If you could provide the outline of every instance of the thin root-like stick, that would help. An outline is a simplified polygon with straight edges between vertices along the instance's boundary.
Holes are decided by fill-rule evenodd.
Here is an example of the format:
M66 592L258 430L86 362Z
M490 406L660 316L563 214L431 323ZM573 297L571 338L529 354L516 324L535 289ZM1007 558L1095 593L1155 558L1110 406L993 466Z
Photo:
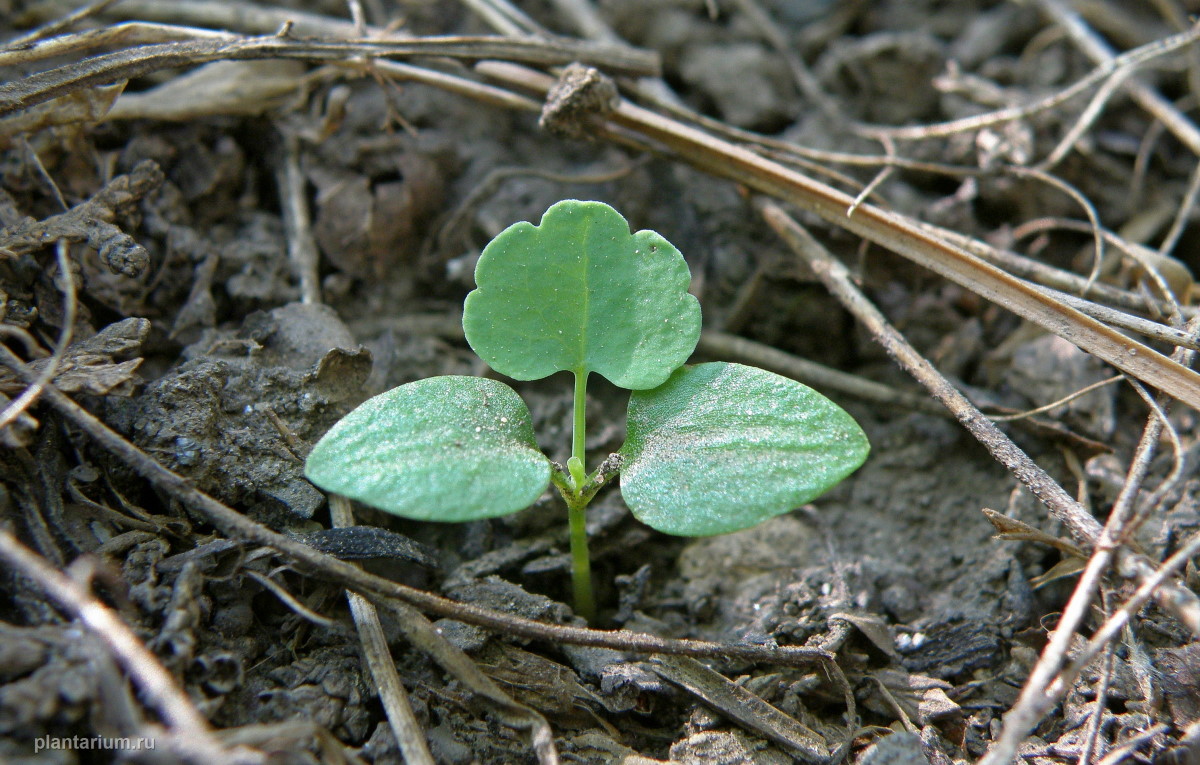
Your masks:
M481 17L484 22L498 33L509 36L536 35L549 37L551 33L518 8L502 0L459 0L462 4Z
M1054 679L1067 654L1067 648L1091 601L1091 597L1114 557L1136 564L1143 583L1158 579L1159 586L1153 594L1195 633L1200 634L1200 622L1195 619L1200 610L1196 596L1178 585L1163 588L1163 580L1145 573L1150 563L1130 551L1120 549L1118 533L1132 503L1134 492L1128 490L1137 485L1148 461L1138 458L1133 463L1130 478L1106 527L1100 528L1098 522L1002 433L905 341L856 287L845 268L778 207L767 203L762 210L769 224L803 257L821 281L872 333L894 359L926 386L953 412L962 424L1082 541L1095 548L1071 600L1013 710L1005 718L1004 732L980 765L1001 765L1012 760L1018 744L1054 702L1044 691ZM1141 456L1151 452L1158 435L1151 433L1162 424L1153 416L1149 421L1138 451Z
M1012 251L1000 249L951 230L919 222L920 227L1019 277L1053 289L1077 295L1084 295L1109 305L1129 310L1167 314L1173 306L1155 301L1148 301L1145 296L1132 291L1120 289L1102 282L1092 284L1089 288L1086 277L1053 267ZM1080 221L1057 219L1044 219L1045 223L1038 222L1038 227L1054 226L1091 233L1091 226ZM1112 232L1102 231L1107 243L1125 251L1134 247ZM1030 232L1036 230L1033 223L1020 226L1013 231ZM1182 307L1185 318L1197 314L1196 307Z
M787 66L797 87L806 100L816 105L832 124L846 124L846 119L836 101L824 91L817 76L811 71L786 35L774 22L766 11L754 0L736 0L737 7L757 29L760 34Z
M1196 350L1200 350L1200 341L1181 330L1140 317L1125 313L1079 297L1045 287L1044 291L1082 312L1112 326L1127 330L1180 347Z
M1083 112L1057 145L1043 161L1036 166L1039 171L1047 172L1064 159L1087 130L1092 126L1102 113L1103 109L1132 73L1132 69L1119 69L1101 85Z
M1082 649L1077 652L1074 659L1044 691L1050 705L1058 702L1088 666L1111 645L1117 634L1128 625L1132 618L1150 599L1161 585L1200 552L1200 533L1192 537L1179 551L1160 566L1153 576L1145 580L1134 594L1095 633ZM1113 751L1103 759L1100 763L1116 763L1121 758L1113 756L1118 752L1127 752L1130 744L1136 745L1168 729L1163 725L1157 725Z
M101 13L101 18L114 21L133 20L152 22L161 25L181 24L207 28L233 30L248 34L269 34L290 23L292 32L298 36L322 36L351 37L357 33L352 21L342 17L309 12L292 7L219 0L122 0L119 4ZM26 23L62 15L65 6L70 8L76 0L48 0L30 6L22 20ZM382 31L375 28L372 32Z
M120 0L95 0L72 12L51 22L36 28L25 34L9 40L5 42L4 49L24 47L41 40L58 35L65 30L86 19L101 13Z
M764 367L793 378L810 386L824 390L833 390L887 407L900 406L911 410L940 415L945 415L945 409L927 397L915 392L903 390L831 368L780 350L772 346L732 334L705 329L697 348L697 353L720 359L733 359Z
M1200 34L1200 24L1195 24L1189 29L1171 37L1156 41L1119 55L1115 54L1109 45L1091 30L1076 11L1060 0L1035 0L1038 6L1064 30L1075 44L1097 67L1094 73L1110 72L1127 65L1134 66L1135 57L1140 64L1164 53L1192 44ZM1196 155L1200 157L1200 129L1165 98L1135 77L1126 81L1125 88L1135 102L1165 125L1170 132Z
M872 196L879 186L883 184L894 172L895 167L890 165L882 168L862 190L855 197L852 203L846 211L847 217L851 217L860 205Z
M979 411L900 335L854 285L848 271L778 206L766 202L762 211L767 222L808 265L836 298L866 327L889 354L937 398L1012 472L1084 543L1092 543L1101 531L1099 523Z
M1100 677L1100 681L1095 693L1094 708L1089 718L1086 732L1080 754L1077 760L1077 765L1091 765L1092 756L1096 749L1107 704L1109 690L1114 669L1115 655L1115 648L1112 644L1105 649L1104 661Z
M0 337L5 337L14 339L23 345L27 355L33 358L46 358L52 354L40 345L37 339L32 336L26 329L14 325L4 324L0 324Z
M1198 162L1191 175L1188 187L1177 211L1171 227L1158 248L1160 254L1169 255L1174 249L1187 226L1192 211L1200 194L1200 162Z
M410 642L450 672L466 688L489 701L494 715L513 728L529 731L532 747L541 765L558 765L559 757L548 721L537 711L516 701L506 693L464 652L441 635L440 630L414 607L394 599L377 599L380 605L392 612L393 618Z
M1170 726L1163 723L1158 723L1147 729L1138 733L1114 748L1095 765L1116 765L1129 757L1137 748L1170 730Z
M1185 466L1185 450L1178 432L1168 416L1163 404L1158 401L1146 388L1135 381L1130 381L1133 388L1145 402L1152 412L1152 416L1156 417L1172 446L1173 462L1172 469L1162 484L1168 486L1173 485L1181 479ZM1145 513L1140 513L1126 532L1126 536L1144 520ZM1154 498L1161 496L1157 491L1151 497L1151 501L1144 504L1149 511L1154 508Z
M1022 419L1049 411L1085 395L1093 391L1126 378L1122 375L1116 375L1093 383L1075 391L1057 400L1037 408L1009 415L988 415L988 418L994 422L1006 422Z
M1105 241L1099 215L1091 201L1080 191L1062 179L1035 168L1014 167L1005 168L1017 177L1030 177L1061 190L1078 203L1088 217L1094 242L1094 250L1093 265L1084 288L1084 295L1098 279L1103 264Z
M244 574L258 583L272 594L297 615L311 623L326 629L334 629L337 625L336 621L313 611L283 587L268 576L248 569Z
M23 135L19 140L25 149L38 174L45 181L64 212L70 209L58 185L43 164L40 157L37 152Z
M1086 223L1077 220L1051 217L1033 220L1013 228L1012 235L1015 241L1049 230L1058 228L1101 236L1105 242L1121 252L1133 262L1141 266L1154 283L1155 287L1163 297L1162 301L1141 301L1146 310L1174 316L1186 317L1196 315L1196 308L1186 309L1179 303L1175 292L1160 271L1159 267L1153 260L1155 253L1142 245L1132 242L1116 233L1103 229L1097 229L1093 221ZM1089 277L1087 282L1080 285L1077 291L1081 294L1094 293L1098 296L1103 285L1095 282L1094 277Z
M520 111L537 112L541 106L538 102L507 90L432 69L388 60L376 59L372 62L377 71L397 81L407 81L425 84L496 106Z
M658 74L657 56L644 51L562 39L445 36L437 37L353 40L295 39L280 35L246 37L240 36L145 45L93 56L0 85L0 117L76 90L126 80L166 69L221 60L296 59L315 61L344 61L364 57L441 56L474 60L492 58L523 60L545 66L564 65L578 60L633 74Z

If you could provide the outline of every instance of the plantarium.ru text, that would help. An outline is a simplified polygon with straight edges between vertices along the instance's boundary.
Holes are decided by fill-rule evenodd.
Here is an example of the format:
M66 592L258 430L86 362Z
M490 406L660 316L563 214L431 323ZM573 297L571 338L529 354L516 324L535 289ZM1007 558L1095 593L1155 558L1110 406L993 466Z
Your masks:
M433 377L401 386L370 399L337 423L316 445L307 460L306 475L320 487L409 519L461 522L504 515L530 507L552 481L568 507L576 611L591 621L595 617L584 512L597 491L618 472L622 496L635 518L662 532L688 536L716 535L746 529L816 498L858 468L868 455L869 443L856 422L836 404L802 384L760 369L724 362L684 366L699 340L701 325L699 301L688 293L691 272L679 250L654 231L631 232L624 217L604 203L565 200L549 208L538 226L522 221L504 230L484 249L475 272L477 287L466 298L463 323L469 345L497 372L518 380L536 380L564 370L574 376L574 422L571 456L564 468L538 450L527 405L511 387L490 379L462 376ZM626 443L589 474L585 467L585 393L589 375L594 372L631 391Z

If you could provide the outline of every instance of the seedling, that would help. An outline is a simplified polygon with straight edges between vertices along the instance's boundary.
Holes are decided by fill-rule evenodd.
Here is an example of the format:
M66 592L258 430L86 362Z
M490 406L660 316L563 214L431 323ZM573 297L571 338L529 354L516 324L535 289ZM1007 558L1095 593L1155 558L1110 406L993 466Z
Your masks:
M870 446L858 424L837 405L806 386L761 369L725 362L683 366L699 340L701 324L699 301L687 292L691 274L681 253L658 233L644 230L632 234L624 217L604 203L569 200L552 205L537 226L522 221L501 232L484 250L475 271L477 287L465 300L463 324L468 344L497 372L518 380L536 380L564 370L574 375L573 446L565 467L551 461L536 445L529 409L513 388L494 380L463 376L434 377L403 385L368 400L337 423L312 449L305 472L316 485L408 519L459 522L501 516L527 508L553 483L568 505L575 609L590 621L595 616L585 522L585 509L598 490L619 471L622 496L635 518L664 533L702 537L742 530L807 503L841 481L864 462ZM631 391L626 442L589 474L585 469L585 388L592 372Z

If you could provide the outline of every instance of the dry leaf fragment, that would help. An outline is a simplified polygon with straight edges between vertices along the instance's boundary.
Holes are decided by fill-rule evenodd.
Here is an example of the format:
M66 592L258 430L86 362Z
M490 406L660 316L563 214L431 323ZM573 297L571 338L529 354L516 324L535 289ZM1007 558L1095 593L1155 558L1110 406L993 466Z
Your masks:
M982 508L983 513L996 529L998 533L996 539L1008 541L1029 541L1044 544L1057 549L1065 555L1080 558L1086 558L1085 554L1078 546L1067 540L1052 536L1018 520L1009 517L989 508Z
M842 612L830 615L829 620L839 619L850 623L866 636L873 644L891 658L899 660L901 658L896 648L894 639L884 620L879 616L871 614L855 614Z
M545 714L560 718L579 718L580 713L601 706L596 696L578 682L576 673L564 665L512 645L492 641L476 658L480 667L486 674L505 688L519 701ZM590 720L591 714L579 719Z
M830 754L828 745L822 736L752 693L692 658L664 654L653 656L649 664L656 673L700 698L708 705L740 724L787 748L792 755L805 762L826 762Z
M882 669L871 673L870 677L878 684L877 693L869 696L866 703L869 708L878 712L898 714L922 726L931 721L961 713L961 709L945 693L954 687L946 682L929 676L914 674L898 669Z
M129 318L108 326L91 338L73 343L63 356L52 384L65 393L127 396L132 394L135 386L135 372L142 362L141 358L117 362L114 357L131 353L140 346L149 331L150 322L143 318ZM10 395L19 394L26 385L9 369L0 369L0 392ZM37 374L50 363L50 359L40 359L28 365Z
M139 119L186 121L216 115L249 116L259 115L279 105L302 84L306 66L297 60L263 60L259 61L217 61L198 68L145 92L122 94L107 116L108 120Z
M47 128L78 123L96 123L104 119L125 87L125 80L115 84L86 89L65 95L0 120L0 148L6 147L10 136L35 133Z

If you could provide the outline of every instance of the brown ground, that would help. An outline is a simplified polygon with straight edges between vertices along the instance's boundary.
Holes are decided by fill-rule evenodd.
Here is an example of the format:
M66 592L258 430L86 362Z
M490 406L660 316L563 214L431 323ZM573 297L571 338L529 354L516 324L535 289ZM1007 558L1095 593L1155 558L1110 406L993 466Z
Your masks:
M302 478L303 451L354 404L375 392L431 375L487 372L462 341L458 319L479 249L499 230L568 197L609 201L637 228L657 229L688 257L708 330L729 333L904 391L920 391L764 223L750 191L664 154L545 133L534 115L421 84L395 84L361 64L321 67L309 59L219 63L209 79L178 87L187 66L139 70L105 121L66 119L64 100L36 108L1 87L0 202L0 314L3 344L28 362L59 347L68 280L78 293L72 337L54 384L159 463L252 520L398 581L483 607L551 622L570 621L565 514L555 497L511 518L454 526L408 523L360 507L357 520L397 535L331 533L326 497ZM864 424L874 449L864 468L813 506L730 536L687 541L658 535L631 519L613 490L590 509L603 625L666 637L830 648L849 683L855 709L828 668L725 659L705 663L823 737L833 761L972 763L994 742L1078 577L1037 579L1070 558L1047 544L997 540L986 507L1066 541L1069 532L954 419L824 389ZM928 165L895 169L873 190L872 203L1087 277L1095 252L1082 197L1114 239L1098 272L1112 293L1162 303L1129 249L1152 254L1179 227L1173 260L1153 260L1185 302L1198 261L1189 186L1198 155L1128 94L1118 90L1067 155L1040 179L1006 170L1040 164L1076 124L1091 94L982 128L883 146L857 127L932 124L1040 100L1083 78L1095 67L1045 10L1059 2L747 0L604 0L578 3L519 2L536 23L567 37L581 33L564 8L589 7L622 40L661 55L663 88L714 121L821 152L894 155ZM58 569L87 560L91 587L157 656L213 726L287 762L402 761L342 590L281 554L238 537L104 447L44 397L0 431L0 525ZM506 692L547 718L563 762L776 763L819 758L782 742L781 722L753 710L737 721L678 678L685 661L497 634L444 618L437 626ZM798 218L852 269L865 291L912 344L986 411L1020 411L1047 404L1115 373L1108 365L979 297L807 213ZM181 754L32 752L38 736L138 736L162 722L152 700L36 582L0 565L0 762L179 761ZM1200 714L1194 638L1175 616L1148 606L1025 739L1021 754L1040 763L1109 759L1196 761L1184 742ZM1039 415L1046 426L1004 425L1016 444L1103 522L1120 490L1150 409L1130 384L1115 383ZM383 630L435 762L536 762L527 734L414 643L387 611ZM1126 540L1157 561L1178 550L1199 527L1196 411L1174 406L1175 442L1164 436L1134 505L1141 522ZM1173 35L1194 3L1080 2L1086 25L1120 51ZM239 3L216 3L224 19L189 17L186 5L129 3L79 24L79 29L134 19L271 35L288 10L235 17ZM495 33L467 4L363 2L371 25L400 20L413 35ZM554 378L520 385L547 453L564 458L570 431L569 384ZM1200 64L1193 50L1152 62L1139 81L1190 115ZM591 392L589 449L597 461L623 442L624 393L598 383ZM318 284L305 285L290 249L303 239L285 215L290 162L319 256ZM856 195L882 167L811 154L807 172ZM0 34L10 38L68 12L63 7L0 0ZM1079 632L1085 638L1134 588L1114 576ZM77 49L39 62L2 59L5 81L83 59ZM417 58L413 64L475 80L469 63ZM26 384L0 366L0 393L15 400ZM342 20L345 6L335 0L294 4ZM294 35L351 33L298 20ZM759 363L710 343L704 357ZM61 279L56 240L74 275ZM1140 312L1167 325L1181 316Z

